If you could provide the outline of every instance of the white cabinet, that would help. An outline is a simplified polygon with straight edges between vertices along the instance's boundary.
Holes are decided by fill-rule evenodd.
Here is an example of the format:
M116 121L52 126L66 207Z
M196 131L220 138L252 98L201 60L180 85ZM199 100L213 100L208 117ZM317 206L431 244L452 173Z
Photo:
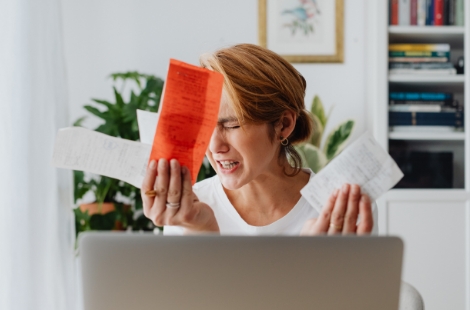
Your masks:
M379 232L383 235L396 235L403 238L405 245L403 280L415 286L422 295L427 310L448 309L457 309L470 310L470 70L470 66L466 66L464 75L448 76L414 76L400 75L388 76L388 43L450 43L452 59L457 56L464 56L468 64L470 60L470 2L465 0L465 27L444 26L440 27L392 27L388 26L388 0L368 0L366 81L369 117L369 127L378 141L387 150L391 141L401 140L417 150L427 150L431 151L448 150L454 152L453 165L453 189L393 189L378 201L379 211ZM388 123L388 91L398 89L410 90L415 88L425 91L434 91L453 92L464 105L465 130L461 132L439 134L426 132L411 133L389 132Z
M467 230L468 224L467 198L465 193L452 193L452 191L444 193L436 193L425 198L418 192L394 191L380 201L381 224L381 234L401 236L405 244L403 280L415 286L421 293L426 305L426 309L465 309L466 305L468 256L467 252L468 242Z

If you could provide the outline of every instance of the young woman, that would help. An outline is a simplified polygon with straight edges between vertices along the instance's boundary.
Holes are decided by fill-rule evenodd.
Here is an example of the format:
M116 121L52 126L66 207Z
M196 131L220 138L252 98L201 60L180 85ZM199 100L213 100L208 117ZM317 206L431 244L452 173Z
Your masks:
M301 168L301 158L292 146L308 139L312 131L312 122L304 103L306 83L301 74L289 63L277 54L255 45L242 44L219 50L213 54L201 57L201 66L221 73L224 77L224 86L217 126L212 135L206 155L218 175L191 186L190 172L187 167L180 167L178 161L162 159L150 163L142 187L142 194L145 215L158 226L165 226L164 234L179 234L195 232L218 232L222 234L251 235L264 235L283 234L287 235L346 234L368 234L373 232L375 211L368 196L361 193L360 186L346 183L332 194L320 214L301 196L300 191L313 177L313 171Z

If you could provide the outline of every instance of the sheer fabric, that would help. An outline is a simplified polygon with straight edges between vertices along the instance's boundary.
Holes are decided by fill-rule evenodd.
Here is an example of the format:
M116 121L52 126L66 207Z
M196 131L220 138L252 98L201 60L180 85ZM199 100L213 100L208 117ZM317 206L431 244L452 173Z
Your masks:
M22 309L74 309L73 221L71 187L71 173L52 168L51 161L54 140L57 129L68 125L64 61L61 35L60 0L1 0L0 5L0 309L11 310Z

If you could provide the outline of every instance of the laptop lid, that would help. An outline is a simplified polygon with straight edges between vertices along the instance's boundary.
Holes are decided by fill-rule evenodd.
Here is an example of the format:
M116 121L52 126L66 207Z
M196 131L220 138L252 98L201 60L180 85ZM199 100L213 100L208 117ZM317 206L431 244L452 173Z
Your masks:
M224 236L165 236L119 233L83 233L80 239L80 254L84 303L84 310L175 309L213 310L266 309L371 309L394 310L398 309L403 250L403 242L397 237L291 237L283 236L258 237Z

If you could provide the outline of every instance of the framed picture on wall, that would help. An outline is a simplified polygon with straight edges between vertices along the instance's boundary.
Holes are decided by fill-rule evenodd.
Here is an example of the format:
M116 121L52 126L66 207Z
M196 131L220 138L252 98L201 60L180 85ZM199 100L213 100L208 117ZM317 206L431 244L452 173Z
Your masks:
M279 54L289 61L296 63L319 62L343 62L343 15L344 5L343 0L258 0L259 10L259 44Z

